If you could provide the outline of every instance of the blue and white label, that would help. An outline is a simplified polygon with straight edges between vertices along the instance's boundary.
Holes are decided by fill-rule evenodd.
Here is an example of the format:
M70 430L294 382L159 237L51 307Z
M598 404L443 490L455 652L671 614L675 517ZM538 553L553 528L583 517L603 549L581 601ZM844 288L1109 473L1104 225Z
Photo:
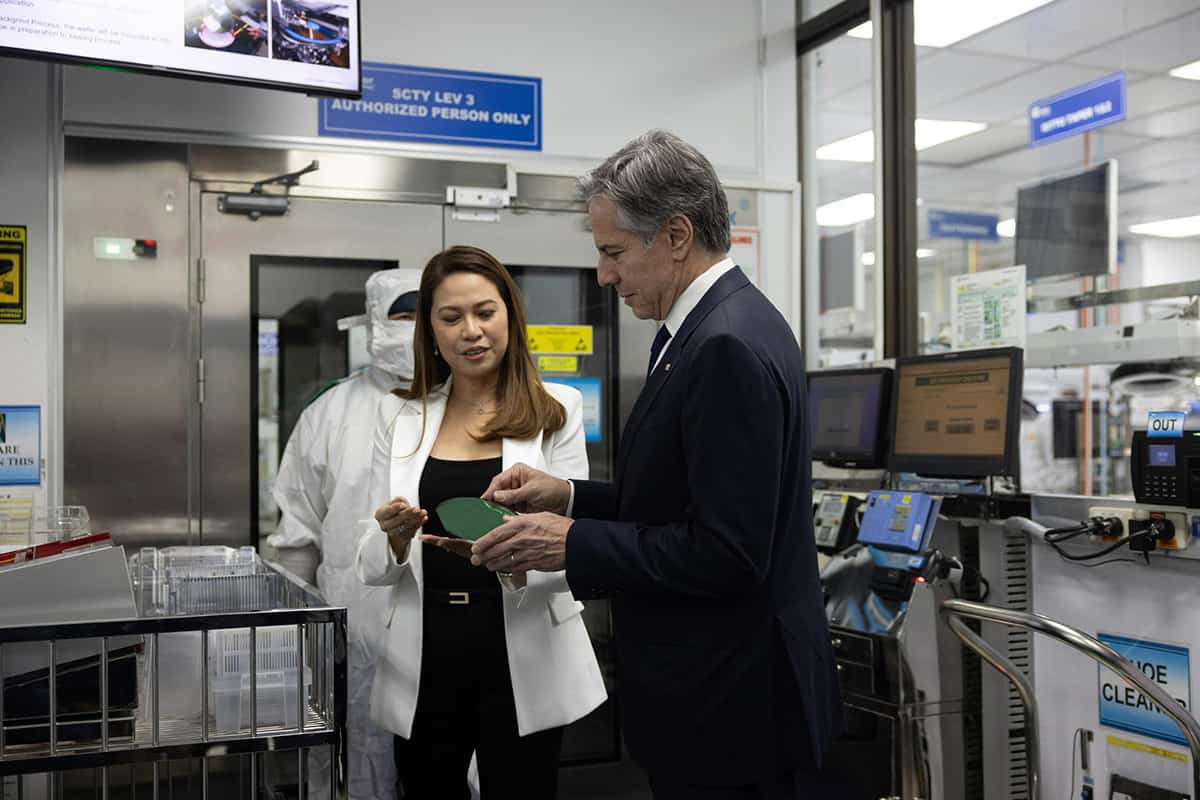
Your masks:
M993 215L930 209L927 216L930 238L945 238L954 239L995 241L999 238L997 228L1000 217Z
M1187 741L1177 724L1152 701L1113 672L1102 666L1099 669L1099 720L1102 725L1176 744L1186 745ZM1182 646L1101 633L1097 638L1136 665L1139 670L1179 703L1190 710L1190 691L1189 650Z
M1030 146L1034 147L1078 134L1126 119L1126 77L1124 72L1114 74L1034 103L1029 107Z
M1149 438L1183 438L1187 413L1180 411L1164 411L1162 412L1149 412L1147 434Z
M40 423L40 406L0 406L0 485L11 486L37 486L41 484Z
M412 141L438 144L534 150L542 150L542 90L540 78L372 63L363 63L363 94L360 100L324 98L319 109L319 135Z
M551 382L565 385L577 389L583 396L583 420L586 442L592 442L600 441L602 437L602 380L598 378L572 378L555 376Z

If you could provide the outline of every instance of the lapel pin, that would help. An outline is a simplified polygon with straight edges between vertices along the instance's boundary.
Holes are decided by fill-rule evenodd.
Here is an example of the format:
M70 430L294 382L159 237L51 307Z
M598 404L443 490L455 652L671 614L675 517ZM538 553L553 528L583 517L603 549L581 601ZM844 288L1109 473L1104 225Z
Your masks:
M671 368L671 364L670 363L666 363L665 366L665 371L669 372Z

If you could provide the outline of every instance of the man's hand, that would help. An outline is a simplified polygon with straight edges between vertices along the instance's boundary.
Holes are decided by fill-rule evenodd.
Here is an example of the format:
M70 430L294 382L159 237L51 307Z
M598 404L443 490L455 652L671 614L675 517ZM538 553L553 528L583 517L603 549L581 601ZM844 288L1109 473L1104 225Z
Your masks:
M560 515L565 515L570 498L571 490L568 482L532 468L525 464L518 463L495 477L483 495L483 499L495 502L522 513L533 512L549 512Z
M517 573L533 570L549 572L565 569L566 539L573 520L556 514L543 512L506 518L504 523L475 542L472 548L471 564L485 566L493 572Z
M397 561L403 562L407 556L410 541L428 518L428 514L422 509L413 507L403 497L396 497L387 504L379 508L373 515L388 538L389 544Z

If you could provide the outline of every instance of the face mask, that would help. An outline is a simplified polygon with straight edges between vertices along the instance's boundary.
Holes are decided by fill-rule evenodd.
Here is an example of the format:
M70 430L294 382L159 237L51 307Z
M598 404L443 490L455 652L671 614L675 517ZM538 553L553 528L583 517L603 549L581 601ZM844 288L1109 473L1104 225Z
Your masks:
M386 320L370 324L369 328L368 349L374 365L400 378L412 379L414 371L414 359L413 342L415 330L415 322L402 320Z

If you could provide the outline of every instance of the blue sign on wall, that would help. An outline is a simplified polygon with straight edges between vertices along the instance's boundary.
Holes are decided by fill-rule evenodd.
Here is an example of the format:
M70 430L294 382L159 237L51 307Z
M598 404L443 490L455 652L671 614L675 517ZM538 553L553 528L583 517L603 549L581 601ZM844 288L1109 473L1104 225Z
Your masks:
M583 419L585 434L585 441L590 442L600 441L602 437L602 380L598 378L582 378L560 377L556 376L546 382L561 384L572 387L580 391L583 396Z
M1124 73L1117 73L1087 84L1074 88L1049 98L1035 102L1029 107L1030 147L1044 144L1123 120L1126 116L1126 77Z
M930 209L928 213L929 238L941 238L994 241L998 239L997 227L1000 217L993 215Z
M40 477L41 454L40 449L40 406L0 406L0 485L38 486L41 482Z
M363 94L361 100L323 98L319 110L319 134L325 136L373 138L455 145L534 150L542 150L541 78L373 63L363 63Z
M1187 741L1177 724L1141 692L1128 684L1113 672L1102 666L1099 669L1099 721L1103 725L1185 746ZM1190 711L1190 693L1189 650L1181 646L1100 633L1097 638L1133 663L1148 677Z

